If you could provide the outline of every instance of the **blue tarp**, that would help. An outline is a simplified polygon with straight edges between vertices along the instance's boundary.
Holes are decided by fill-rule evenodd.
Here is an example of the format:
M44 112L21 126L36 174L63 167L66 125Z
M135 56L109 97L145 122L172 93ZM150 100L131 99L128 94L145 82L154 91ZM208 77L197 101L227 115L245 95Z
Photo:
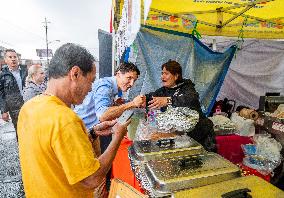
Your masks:
M136 39L130 48L129 61L136 63L141 72L141 74L136 83L129 93L129 97L131 98L139 94L144 94L155 90L161 86L161 82L160 78L161 72L161 65L169 60L169 59L178 61L181 65L183 69L183 78L190 78L195 83L195 87L200 96L200 100L204 113L209 114L220 89L232 59L236 50L236 45L229 48L223 53L214 52L190 34L179 33L172 31L154 28L144 26L137 35Z

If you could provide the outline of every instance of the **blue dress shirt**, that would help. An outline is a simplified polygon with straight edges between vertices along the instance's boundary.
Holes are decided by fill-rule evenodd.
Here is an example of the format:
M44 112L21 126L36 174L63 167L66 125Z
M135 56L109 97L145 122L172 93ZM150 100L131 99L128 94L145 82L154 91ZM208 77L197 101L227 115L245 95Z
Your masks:
M88 129L89 129L100 122L99 119L102 115L108 108L114 104L114 99L115 97L118 93L118 88L117 84L116 79L113 75L112 77L108 77L102 78L93 82L92 86L92 90L88 93L82 104L75 106L74 110L77 114L83 121Z

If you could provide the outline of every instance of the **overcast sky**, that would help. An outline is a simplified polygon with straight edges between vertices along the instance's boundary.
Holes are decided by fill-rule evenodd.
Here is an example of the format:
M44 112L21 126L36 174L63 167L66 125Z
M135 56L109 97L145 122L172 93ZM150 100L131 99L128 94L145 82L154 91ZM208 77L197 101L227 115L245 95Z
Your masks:
M98 49L99 45L98 40L98 28L109 32L109 26L112 0L8 0L0 0L0 5L1 9L0 14L0 46L3 46L7 48L13 48L22 55L22 58L31 58L36 59L36 49L46 49L44 21L45 16L50 23L48 25L48 40L50 41L49 48L53 50L53 51L61 45L68 42L78 43L90 50L90 52L98 57ZM54 41L56 40L60 40L60 42Z

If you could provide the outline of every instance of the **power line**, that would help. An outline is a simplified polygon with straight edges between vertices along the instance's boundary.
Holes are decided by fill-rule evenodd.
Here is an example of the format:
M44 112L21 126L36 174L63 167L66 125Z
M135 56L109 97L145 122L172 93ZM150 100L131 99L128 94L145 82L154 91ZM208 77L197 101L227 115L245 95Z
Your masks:
M31 34L38 37L38 38L43 39L44 39L43 37L39 35L24 28L20 26L13 23L12 22L2 18L0 18L0 21L3 21L4 22L13 28L17 31L19 32L23 32L27 33L31 35ZM5 27L6 28L7 28L6 24Z

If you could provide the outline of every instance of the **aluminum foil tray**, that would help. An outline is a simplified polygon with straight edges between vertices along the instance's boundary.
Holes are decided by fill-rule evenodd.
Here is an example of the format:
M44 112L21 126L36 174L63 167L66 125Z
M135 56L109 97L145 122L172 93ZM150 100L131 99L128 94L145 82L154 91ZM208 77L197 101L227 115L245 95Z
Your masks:
M178 145L178 143L174 141L176 140L174 139L164 139L157 141L144 140L142 141L134 141L133 145L129 147L129 153L131 153L136 160L141 161L146 161L154 159L165 158L169 158L179 156L184 156L200 154L205 152L204 148L197 142L191 138L189 142L183 146L184 145Z
M203 186L219 182L228 180L233 179L240 176L240 171L238 167L230 162L226 160L217 154L213 153L208 153L200 155L184 157L178 157L165 159L151 160L144 164L144 173L148 179L149 183L153 190L152 191L158 194L168 194L175 191Z

